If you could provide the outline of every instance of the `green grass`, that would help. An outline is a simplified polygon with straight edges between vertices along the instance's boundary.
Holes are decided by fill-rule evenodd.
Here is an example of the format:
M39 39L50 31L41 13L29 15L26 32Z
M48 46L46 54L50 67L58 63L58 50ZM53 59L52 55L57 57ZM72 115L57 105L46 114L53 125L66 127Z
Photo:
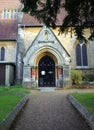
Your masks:
M25 89L20 86L16 85L17 86L7 87L0 87L0 123L8 114L16 105L22 98L22 96L17 95L18 92L25 93L25 94L29 93L29 90Z
M80 102L90 113L94 114L94 93L74 93L71 95L79 101L77 102Z

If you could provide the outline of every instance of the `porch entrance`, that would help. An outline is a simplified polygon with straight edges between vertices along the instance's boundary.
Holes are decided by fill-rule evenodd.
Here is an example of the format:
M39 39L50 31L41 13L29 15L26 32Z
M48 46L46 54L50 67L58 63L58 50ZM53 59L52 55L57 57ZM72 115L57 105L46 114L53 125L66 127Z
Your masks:
M54 87L55 85L55 63L53 59L49 56L45 55L47 56L42 57L40 61L39 60L38 69L38 74L39 78L38 83L39 87Z

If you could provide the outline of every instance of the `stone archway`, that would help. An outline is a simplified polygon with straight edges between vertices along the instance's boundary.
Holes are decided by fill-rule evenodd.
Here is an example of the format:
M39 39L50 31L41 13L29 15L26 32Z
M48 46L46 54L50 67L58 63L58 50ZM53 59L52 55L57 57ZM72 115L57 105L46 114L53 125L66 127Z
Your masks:
M35 88L36 87L42 86L39 83L40 78L38 73L39 73L38 65L40 61L43 57L48 56L54 61L55 65L55 77L54 86L58 87L62 87L70 85L69 84L69 66L67 65L65 65L65 60L61 54L62 53L60 53L56 50L52 48L48 47L44 47L46 48L41 48L41 49L34 52L31 56L27 65L24 65L23 78L23 85L26 86L31 86ZM51 86L51 87L54 85L49 84L49 86L47 83L46 85L42 85L46 87Z

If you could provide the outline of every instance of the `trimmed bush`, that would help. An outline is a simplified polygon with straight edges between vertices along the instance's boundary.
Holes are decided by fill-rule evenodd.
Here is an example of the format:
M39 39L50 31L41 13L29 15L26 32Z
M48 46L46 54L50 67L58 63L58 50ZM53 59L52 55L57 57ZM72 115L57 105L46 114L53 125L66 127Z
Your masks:
M82 80L82 71L76 70L71 70L71 76L72 84L76 84L75 85L80 83Z

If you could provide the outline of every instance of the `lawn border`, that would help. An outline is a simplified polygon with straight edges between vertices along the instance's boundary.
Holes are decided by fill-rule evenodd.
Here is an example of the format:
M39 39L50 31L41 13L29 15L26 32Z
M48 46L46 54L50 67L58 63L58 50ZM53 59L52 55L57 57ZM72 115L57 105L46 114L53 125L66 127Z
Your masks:
M7 116L5 119L4 118L2 122L0 122L0 130L8 130L16 117L21 110L24 106L28 100L28 96L24 94L19 93L17 94L23 96L23 97L13 109Z
M92 130L94 130L94 115L90 114L77 100L70 94L68 94L67 97L68 99L71 103L81 115L83 118L84 116L84 118L87 122Z

